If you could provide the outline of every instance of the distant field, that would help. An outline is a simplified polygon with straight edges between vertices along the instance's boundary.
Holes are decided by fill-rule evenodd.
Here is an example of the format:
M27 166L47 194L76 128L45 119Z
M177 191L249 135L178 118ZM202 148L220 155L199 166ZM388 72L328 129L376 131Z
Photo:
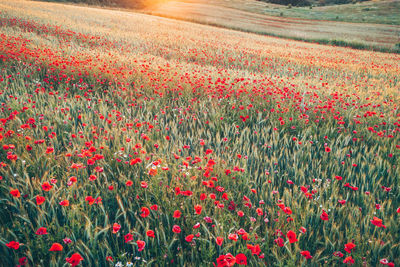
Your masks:
M326 20L352 22L368 23L387 24L400 25L400 1L396 0L384 0L360 2L355 4L350 4L327 6L319 6L310 8L308 7L290 7L268 3L262 1L250 0L186 0L181 2L206 3L213 5L223 6L237 9L254 13L265 14L273 16L279 16L318 20Z
M145 11L151 14L185 20L255 33L291 38L301 40L339 45L344 46L351 46L355 48L367 48L379 50L389 50L396 51L400 49L397 45L400 41L400 26L396 25L383 25L364 23L352 23L336 21L311 20L305 19L272 16L255 13L264 3L256 2L257 8L250 5L241 5L234 1L228 7L221 4L217 5L219 1L212 2L191 2L169 1ZM328 10L329 7L322 7Z

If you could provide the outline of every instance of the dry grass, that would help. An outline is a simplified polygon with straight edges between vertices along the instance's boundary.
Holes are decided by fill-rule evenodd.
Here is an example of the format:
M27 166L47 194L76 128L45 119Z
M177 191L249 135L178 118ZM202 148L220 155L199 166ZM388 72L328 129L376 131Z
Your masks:
M400 25L400 2L396 0L377 0L361 2L357 2L356 4L349 4L325 6L315 6L310 9L310 7L294 7L289 8L286 6L274 4L262 1L252 0L183 0L179 2L196 3L200 3L236 9L254 13L276 16L281 16L281 12L286 17L319 20L342 21L351 22L368 23L383 24Z
M217 1L211 2L204 1L194 2L169 1L145 11L151 14L218 26L262 34L267 34L280 36L289 38L302 39L317 42L329 42L341 41L348 44L358 44L376 48L394 49L396 44L399 43L400 25L383 25L363 23L351 23L336 21L312 20L296 18L290 18L290 14L284 17L274 16L256 13L254 8L239 7L235 0L228 8L228 4L222 4ZM244 1L250 3L248 6L251 6L252 1ZM264 5L256 2L254 5Z

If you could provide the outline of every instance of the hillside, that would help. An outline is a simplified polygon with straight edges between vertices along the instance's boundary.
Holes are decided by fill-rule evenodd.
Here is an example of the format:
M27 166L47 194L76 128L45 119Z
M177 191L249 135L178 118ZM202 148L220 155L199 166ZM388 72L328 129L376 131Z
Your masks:
M363 23L352 23L337 21L313 20L288 17L294 14L283 12L289 16L274 16L262 14L261 10L265 3L245 1L234 1L230 2L212 1L181 2L183 1L168 1L145 10L146 13L155 15L162 16L233 29L261 34L270 35L308 41L345 46L350 46L355 48L383 50L384 51L400 51L400 25L377 24ZM329 7L320 7L320 9L325 9L329 10ZM294 8L289 9L285 8L285 10L299 10ZM306 12L314 12L307 9Z
M179 2L195 3L199 3L217 6L222 6L249 12L280 17L279 16L306 19L353 22L366 23L383 24L400 25L400 1L394 0L380 0L360 2L353 4L334 5L306 7L291 7L269 3L268 1L246 0L183 0Z
M261 266L398 266L400 262L400 55L310 43L250 33L124 10L34 1L0 0L0 266L70 267L81 266L117 267L148 266L216 267ZM275 21L286 27L291 22Z

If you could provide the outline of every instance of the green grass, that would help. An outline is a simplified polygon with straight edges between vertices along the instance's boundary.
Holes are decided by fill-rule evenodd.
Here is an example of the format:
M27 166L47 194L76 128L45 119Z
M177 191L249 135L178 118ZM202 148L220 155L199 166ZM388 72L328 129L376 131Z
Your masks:
M280 33L275 31L271 33L268 29L264 30L251 29L252 27L247 28L239 25L238 26L216 22L211 22L205 17L196 17L190 16L184 17L166 13L162 13L151 11L144 10L143 13L168 18L186 21L217 27L256 34L269 36L313 43L329 45L341 47L345 47L362 50L376 51L380 52L391 53L400 53L400 44L390 45L387 44L383 45L370 44L362 41L363 40L353 41L349 41L344 39L326 38L318 38L298 37L288 34L283 31Z
M361 2L361 3L319 7L307 8L292 7L291 9L284 7L279 8L266 5L265 9L262 9L264 14L279 16L281 12L286 16L290 17L307 19L318 20L345 21L345 22L370 23L400 25L400 1L383 1L381 2Z
M293 6L290 8L283 6L255 0L203 0L188 0L183 2L202 3L208 3L214 5L219 5L256 13L274 16L281 16L297 18L316 20L325 20L351 22L364 23L372 23L383 24L400 25L400 1L392 0L358 2L354 4L350 4L326 6L315 6L310 9L310 7L297 7Z

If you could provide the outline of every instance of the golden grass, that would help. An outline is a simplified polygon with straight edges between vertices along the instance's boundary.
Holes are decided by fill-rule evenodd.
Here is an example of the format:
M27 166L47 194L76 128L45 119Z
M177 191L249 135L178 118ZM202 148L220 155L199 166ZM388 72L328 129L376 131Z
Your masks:
M156 15L191 21L262 34L278 35L284 37L308 40L324 40L329 41L338 40L350 43L358 43L373 47L393 48L399 41L400 25L385 25L362 23L353 23L337 21L324 21L322 16L320 20L312 20L297 18L284 17L261 14L255 10L258 5L266 5L263 3L258 3L254 1L233 1L233 3L225 3L222 1L191 1L187 2L177 1L169 1L147 9L145 12ZM248 8L239 6L243 2L248 3L247 6L255 6L256 8ZM262 6L258 7L262 10Z

